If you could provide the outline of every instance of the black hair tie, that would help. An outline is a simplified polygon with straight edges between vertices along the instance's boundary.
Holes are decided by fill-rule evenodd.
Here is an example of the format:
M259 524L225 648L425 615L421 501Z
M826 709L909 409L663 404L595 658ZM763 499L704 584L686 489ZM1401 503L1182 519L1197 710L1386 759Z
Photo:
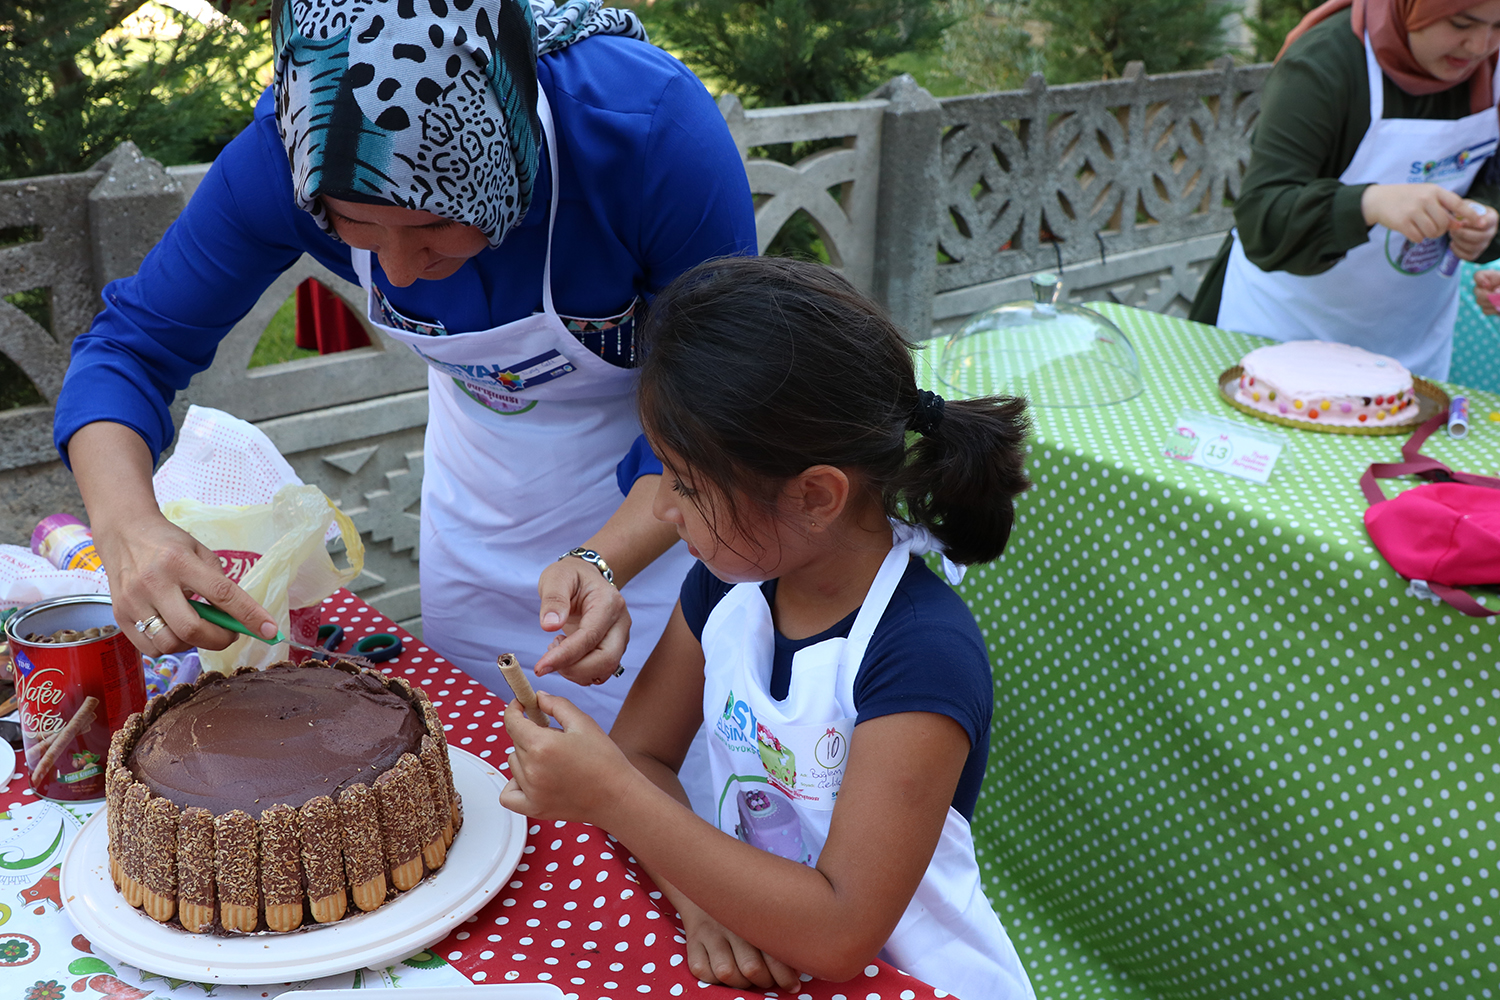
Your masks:
M917 401L907 423L907 427L924 436L931 436L937 433L944 416L945 401L943 397L931 391L919 389Z

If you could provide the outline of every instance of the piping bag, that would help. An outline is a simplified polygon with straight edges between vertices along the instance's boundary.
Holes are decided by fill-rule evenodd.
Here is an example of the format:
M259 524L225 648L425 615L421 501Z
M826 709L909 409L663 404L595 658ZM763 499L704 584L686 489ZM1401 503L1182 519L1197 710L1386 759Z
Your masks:
M290 639L279 631L276 636L268 639L251 630L224 611L205 602L189 599L189 603L200 618L225 629L251 637L269 645L285 642L293 648L314 654L319 658L334 657L368 669L375 669L374 663L363 656L335 652L324 648L309 646Z

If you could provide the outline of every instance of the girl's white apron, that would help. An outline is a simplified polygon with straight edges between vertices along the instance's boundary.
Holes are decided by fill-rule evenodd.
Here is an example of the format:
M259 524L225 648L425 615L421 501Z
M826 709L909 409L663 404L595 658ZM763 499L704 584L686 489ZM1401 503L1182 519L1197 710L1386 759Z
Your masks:
M354 268L367 292L369 321L389 336L410 346L429 366L430 407L422 485L420 572L424 641L493 691L508 691L495 663L498 653L513 651L529 670L552 638L539 628L538 576L562 553L585 542L621 504L614 470L641 430L635 407L636 371L609 364L577 342L556 313L551 289L551 236L559 204L557 148L547 96L539 90L539 109L553 180L542 313L482 331L430 336L386 325L370 275L370 252L353 251ZM624 678L585 688L553 674L534 681L537 687L568 697L608 729L639 667L662 633L692 559L680 543L631 581L624 590L633 622Z
M1218 326L1284 341L1306 339L1344 342L1395 358L1421 377L1447 379L1460 286L1456 275L1444 275L1439 266L1446 252L1446 237L1411 246L1401 235L1378 225L1371 229L1368 242L1352 249L1328 271L1310 276L1262 271L1247 259L1236 232L1221 298ZM1383 119L1383 75L1367 36L1365 41L1371 124L1340 180L1344 184L1434 183L1455 192L1466 192L1500 139L1500 117L1494 107L1456 120ZM1495 74L1496 96L1500 98L1500 73Z
M729 835L805 864L815 865L829 831L855 722L854 681L871 637L908 565L909 556L934 549L929 533L898 524L895 543L879 571L847 637L826 640L796 652L787 699L777 702L769 692L776 635L770 609L757 583L736 585L713 609L701 634L705 661L704 717L708 726L712 808L706 817ZM968 821L950 806L938 845L921 884L880 957L917 978L966 1000L1008 1000L1035 996L1017 954L983 892Z

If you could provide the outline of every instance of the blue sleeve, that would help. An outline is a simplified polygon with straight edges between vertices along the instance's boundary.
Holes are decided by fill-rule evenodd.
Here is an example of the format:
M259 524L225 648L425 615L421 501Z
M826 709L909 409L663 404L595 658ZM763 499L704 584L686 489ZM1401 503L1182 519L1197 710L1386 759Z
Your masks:
M171 442L174 430L168 408L175 394L212 363L218 344L274 280L306 251L352 279L347 249L326 236L307 215L294 208L288 165L265 97L253 122L223 150L188 204L133 276L112 282L103 290L104 308L87 332L74 339L70 365L56 404L53 440L66 463L69 437L85 424L103 419L130 426L145 440L155 457Z
M626 457L619 462L616 470L617 484L622 494L627 495L641 476L663 474L664 468L652 449L645 435L643 434L636 439Z
M684 618L693 635L701 643L703 629L712 610L734 585L718 580L701 561L695 563L685 578L680 591L680 603Z
M855 680L854 697L858 724L880 717L907 712L929 712L952 717L969 736L971 747L955 793L953 807L971 819L987 764L994 695L992 674L983 639L963 600L921 563L912 565L875 632Z
M654 115L641 175L642 204L660 207L641 216L641 244L651 265L650 292L654 294L692 266L714 257L755 254L758 248L753 202L744 165L721 113L701 83L685 70L665 86Z

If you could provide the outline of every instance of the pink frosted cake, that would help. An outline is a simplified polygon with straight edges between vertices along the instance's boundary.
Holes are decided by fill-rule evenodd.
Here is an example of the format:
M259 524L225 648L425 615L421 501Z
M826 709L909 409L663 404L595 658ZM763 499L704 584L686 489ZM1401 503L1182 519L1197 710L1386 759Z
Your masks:
M1251 408L1286 419L1354 427L1414 423L1419 415L1411 372L1394 359L1341 343L1306 340L1282 343L1256 349L1243 357L1235 400Z

